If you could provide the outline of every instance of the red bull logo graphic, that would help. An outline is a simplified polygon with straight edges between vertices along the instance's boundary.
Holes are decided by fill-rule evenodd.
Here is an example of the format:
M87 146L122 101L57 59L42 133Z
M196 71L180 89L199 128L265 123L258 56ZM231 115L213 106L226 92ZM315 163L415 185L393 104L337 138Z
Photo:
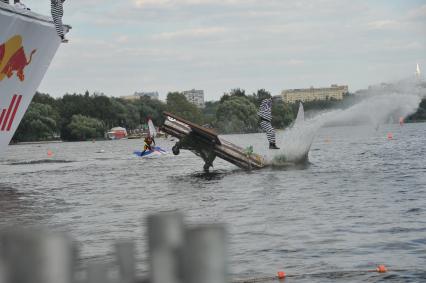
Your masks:
M36 49L32 50L28 60L22 45L22 37L18 35L15 35L3 44L0 45L0 82L6 77L11 78L15 73L19 80L24 82L25 78L24 70L31 62L33 54L36 52Z
M18 109L22 99L22 95L13 95L13 96L8 108L7 108L0 110L0 131L10 131Z

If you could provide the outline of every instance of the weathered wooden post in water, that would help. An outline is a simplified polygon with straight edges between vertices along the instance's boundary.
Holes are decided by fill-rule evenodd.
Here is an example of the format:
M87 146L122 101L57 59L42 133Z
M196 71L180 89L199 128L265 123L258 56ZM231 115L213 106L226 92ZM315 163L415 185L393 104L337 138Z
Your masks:
M135 243L131 241L120 241L115 243L115 263L93 262L88 264L86 268L78 267L76 243L64 234L52 233L45 230L11 230L0 233L0 283L228 283L227 272L227 266L226 233L224 225L214 224L192 226L185 224L183 214L176 212L162 212L157 214L150 215L147 219L148 252L149 260L148 278L137 278L136 273L136 252Z
M108 278L108 267L106 264L100 263L92 263L88 265L87 274L87 283L109 283Z
M147 220L150 267L150 283L183 283L180 272L182 247L184 242L184 220L182 214L175 212L163 212L158 214L150 215Z
M223 225L215 224L209 225L202 225L187 229L185 235L185 241L183 258L184 262L183 277L185 283L224 283L228 282L227 277L226 231Z
M135 282L136 274L135 269L136 271L135 250L135 243L130 241L123 241L121 242L117 242L115 245L116 256L117 260L117 264L119 268L120 283L131 283Z
M5 267L5 277L7 283L69 283L73 282L74 267L76 255L76 249L71 239L61 234L54 234L42 231L11 231L3 233L1 244L2 257Z

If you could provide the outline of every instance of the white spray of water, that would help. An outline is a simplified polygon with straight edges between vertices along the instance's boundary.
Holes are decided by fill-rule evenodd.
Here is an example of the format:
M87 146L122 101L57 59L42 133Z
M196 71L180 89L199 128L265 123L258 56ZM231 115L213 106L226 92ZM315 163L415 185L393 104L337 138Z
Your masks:
M304 108L302 103L299 103L299 107L297 115L295 121L295 125L301 124L305 120L304 115Z
M304 120L303 108L299 108L299 112L294 125L290 128L285 130L282 138L279 143L280 150L276 151L269 151L267 158L272 164L279 165L291 164L303 162L307 160L308 154L317 132L321 127L333 125L341 125L368 124L374 127L380 124L386 123L390 117L406 117L415 112L422 98L426 96L426 89L406 82L401 82L393 86L385 91L371 90L364 94L365 98L358 103L344 110L334 110L321 113L310 119Z

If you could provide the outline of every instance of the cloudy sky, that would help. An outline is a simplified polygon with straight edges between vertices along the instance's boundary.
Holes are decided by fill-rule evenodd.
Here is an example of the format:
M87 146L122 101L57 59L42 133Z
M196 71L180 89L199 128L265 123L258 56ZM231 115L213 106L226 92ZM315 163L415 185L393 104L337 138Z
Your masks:
M55 96L88 90L102 92L110 96L130 95L137 91L158 91L163 99L168 91L179 91L193 88L205 90L206 100L215 100L230 89L240 87L250 93L260 88L264 88L278 95L283 89L316 86L326 86L333 83L348 84L351 91L366 87L370 84L403 78L414 74L416 62L426 67L426 0L293 0L76 0L67 0L65 4L64 21L74 27L69 35L70 43L61 47L39 90ZM46 14L50 12L50 0L22 0L35 11Z

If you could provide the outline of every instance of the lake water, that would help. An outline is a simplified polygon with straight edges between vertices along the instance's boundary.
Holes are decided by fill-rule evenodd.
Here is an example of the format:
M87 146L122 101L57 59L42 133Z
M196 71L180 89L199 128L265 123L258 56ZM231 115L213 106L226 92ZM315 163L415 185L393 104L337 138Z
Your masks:
M177 157L170 154L152 158L139 158L132 155L133 150L142 148L142 140L133 140L10 146L0 163L0 226L38 224L70 233L80 243L82 262L111 260L113 241L120 239L132 239L137 241L139 268L142 272L146 270L144 217L154 212L177 209L183 211L190 223L222 222L228 224L230 267L233 277L239 278L275 275L278 269L290 274L324 273L291 278L285 282L420 282L426 280L426 124L407 124L402 127L398 125L386 125L377 130L370 127L334 127L321 129L314 140L309 156L310 164L303 166L272 168L251 172L245 172L230 164L216 159L213 174L203 174L201 160L190 152L184 151ZM261 134L247 135L231 135L224 138L244 146L255 144L258 152L266 151L265 137ZM374 269L377 264L384 264L390 269L401 270L384 274L340 271ZM158 139L157 144L168 150L173 144L171 140ZM387 132L393 132L393 140L387 140ZM54 153L52 157L47 156L48 149Z

